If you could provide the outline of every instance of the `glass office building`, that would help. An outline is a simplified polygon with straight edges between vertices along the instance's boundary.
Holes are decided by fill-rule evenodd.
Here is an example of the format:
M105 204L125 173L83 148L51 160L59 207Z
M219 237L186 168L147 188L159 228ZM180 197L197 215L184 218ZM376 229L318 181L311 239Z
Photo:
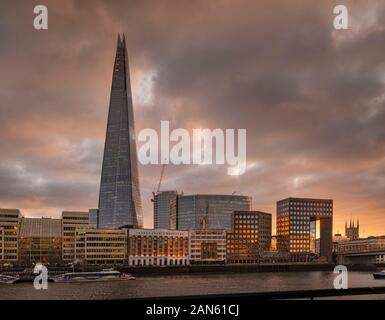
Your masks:
M115 228L125 226L131 226L137 228L142 227L142 209L139 183L134 121L131 88L129 73L129 68L125 38L121 39L119 34L114 66L107 127L101 178L99 201L99 228Z
M227 263L259 263L262 255L270 249L272 233L272 216L271 214L258 211L238 211L233 213L233 219L232 232L227 234Z
M231 230L232 222L232 213L235 211L247 211L251 210L252 204L252 200L250 196L236 195L206 195L198 194L196 195L184 195L178 196L177 211L177 225L179 230L206 229L220 229Z
M154 229L176 229L176 217L174 209L175 207L175 202L178 195L176 191L162 191L155 195L153 200L154 202Z
M330 263L332 259L332 236L333 214L333 200L325 199L288 198L277 202L277 230L278 250L282 252L289 252L292 262L303 262L316 257L317 253L316 247L317 221L319 221L320 231L319 229L320 239L320 256L325 257Z
M19 263L24 266L31 266L36 263L51 264L60 264L62 260L62 219L40 218L22 218L21 221L19 245L20 256Z

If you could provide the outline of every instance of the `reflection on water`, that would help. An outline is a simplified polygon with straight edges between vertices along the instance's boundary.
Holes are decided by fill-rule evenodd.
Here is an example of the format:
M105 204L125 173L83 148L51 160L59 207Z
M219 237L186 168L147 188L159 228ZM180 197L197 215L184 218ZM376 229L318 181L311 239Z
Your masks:
M278 273L245 273L209 274L154 276L137 277L135 281L83 283L49 283L48 290L35 290L32 283L25 283L10 285L0 285L0 299L120 299L142 297L192 295L226 293L293 290L333 288L333 282L335 275L331 272L282 272ZM385 280L374 280L370 272L349 272L349 287L385 286ZM383 296L371 296L365 298L374 299L383 298Z

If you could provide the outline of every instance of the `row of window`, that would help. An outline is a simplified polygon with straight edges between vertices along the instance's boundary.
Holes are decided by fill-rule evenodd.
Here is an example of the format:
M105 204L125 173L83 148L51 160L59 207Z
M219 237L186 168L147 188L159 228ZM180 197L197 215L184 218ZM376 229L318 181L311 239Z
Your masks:
M155 258L154 260L138 259L134 259L129 263L133 266L144 266L149 265L147 266L156 265L160 266L165 265L173 266L182 265L188 265L188 261L187 259L175 260L169 260L165 259L165 260L160 259L155 261Z

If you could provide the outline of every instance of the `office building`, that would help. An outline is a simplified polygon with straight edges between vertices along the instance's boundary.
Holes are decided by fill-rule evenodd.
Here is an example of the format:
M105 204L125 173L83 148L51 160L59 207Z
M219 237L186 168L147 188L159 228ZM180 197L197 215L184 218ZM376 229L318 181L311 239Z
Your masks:
M176 230L176 219L175 202L177 199L178 193L175 191L163 191L154 195L153 203L154 205L154 229L169 229Z
M14 265L18 263L19 248L18 243L18 239L20 227L20 220L22 216L18 209L8 209L0 208L0 265Z
M200 229L196 230L189 230L189 256L190 264L225 264L226 260L226 231L222 229Z
M277 202L277 222L278 250L284 252L290 253L290 258L292 262L305 262L316 258L317 254L316 246L317 226L317 221L319 221L320 247L320 256L325 258L328 262L332 262L332 237L333 215L333 200L323 199L293 198L288 198Z
M19 264L23 266L31 266L39 262L47 265L51 265L55 264L60 265L62 260L62 230L61 219L43 218L21 218L19 238Z
M70 211L62 211L62 242L63 250L62 248L63 262L72 263L76 258L76 251L75 253L76 244L75 237L76 233L76 229L82 229L91 228L90 221L90 212Z
M231 230L231 225L232 213L235 211L251 211L252 201L251 197L240 195L208 195L198 194L196 195L184 195L178 196L177 211L177 220L178 230L207 229L220 229Z
M149 266L153 265L158 266L178 266L187 265L189 256L189 235L187 231L168 230L158 229L128 229L128 241L129 245L128 249L130 266Z
M227 233L227 263L259 263L264 252L270 251L272 232L272 218L271 214L258 211L235 211L232 216L232 232Z
M82 267L87 266L106 267L119 266L127 264L127 229L107 229L85 228L77 227L75 233L75 239L76 247L74 261L78 263Z
M138 228L142 228L142 208L138 172L137 156L134 121L132 98L128 59L125 38L121 39L119 34L114 65L106 135L99 196L99 228L116 228L124 226L128 226Z

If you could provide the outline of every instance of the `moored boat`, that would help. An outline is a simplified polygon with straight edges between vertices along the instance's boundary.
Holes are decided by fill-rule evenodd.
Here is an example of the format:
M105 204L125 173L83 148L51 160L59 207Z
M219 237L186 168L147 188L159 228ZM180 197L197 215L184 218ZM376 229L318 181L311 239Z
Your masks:
M104 271L92 272L75 272L65 273L51 278L54 282L63 283L79 282L102 281L128 280L136 280L132 275L113 270L102 270Z
M0 283L3 284L12 284L19 280L19 277L13 276L8 275L0 274Z
M385 279L385 270L380 271L382 272L374 273L373 275L374 279Z

